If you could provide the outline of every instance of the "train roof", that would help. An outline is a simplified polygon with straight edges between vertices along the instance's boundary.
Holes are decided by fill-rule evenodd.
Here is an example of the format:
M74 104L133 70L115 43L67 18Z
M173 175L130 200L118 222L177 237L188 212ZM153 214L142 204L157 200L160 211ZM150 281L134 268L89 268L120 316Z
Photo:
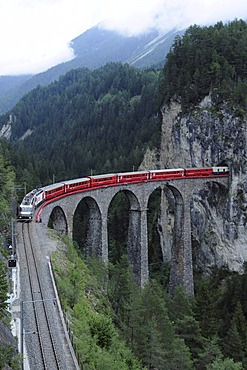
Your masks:
M68 185L70 184L82 182L87 181L91 180L90 179L89 177L82 177L84 178L79 178L71 180L64 181L64 184Z
M64 185L64 183L62 182L58 182L60 183L56 183L49 185L45 186L41 188L43 191L47 191L58 188L59 187Z
M195 170L208 169L212 169L212 167L206 167L200 166L202 167L188 167L184 169L187 170Z
M118 174L114 173L111 173L113 174L104 174L98 175L88 176L88 178L93 179L98 179L112 177L114 177Z
M150 171L144 170L143 171L125 172L121 173L117 173L118 176L129 175L135 175L142 174L146 174Z
M150 173L156 172L157 173L165 172L178 171L184 171L184 168L172 168L170 169L161 169L153 170L149 170Z
M227 169L228 170L229 169L228 166L214 166L211 168L216 169Z

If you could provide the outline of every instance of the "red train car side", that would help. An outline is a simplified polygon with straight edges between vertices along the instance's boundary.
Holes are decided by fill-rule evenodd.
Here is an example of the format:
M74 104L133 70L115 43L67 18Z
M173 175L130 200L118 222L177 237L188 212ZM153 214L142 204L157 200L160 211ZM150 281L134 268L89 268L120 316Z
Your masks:
M149 171L138 171L136 172L118 173L117 176L117 183L125 184L129 183L146 181L149 180Z
M155 170L151 170L149 171L150 175L150 180L157 180L170 179L174 179L179 178L184 176L184 170L183 168L180 168L176 169L167 169Z
M84 177L86 178L82 178L71 180L66 181L64 182L65 188L65 193L69 193L71 192L78 191L90 188L90 178L88 177Z
M90 187L94 188L97 187L106 186L116 184L117 180L117 175L115 174L107 174L105 175L101 175L89 176L90 182Z
M212 174L212 168L191 168L187 169L187 167L184 171L185 177L204 177L211 176Z
M59 184L55 184L48 186L47 186L43 188L45 196L44 197L45 200L49 200L57 197L65 193L64 183L57 183Z

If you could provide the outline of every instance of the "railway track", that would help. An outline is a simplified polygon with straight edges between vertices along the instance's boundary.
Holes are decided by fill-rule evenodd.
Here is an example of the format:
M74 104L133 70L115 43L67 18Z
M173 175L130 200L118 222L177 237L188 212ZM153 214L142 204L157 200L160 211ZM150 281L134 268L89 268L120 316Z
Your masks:
M28 358L28 368L38 370L71 370L77 368L70 353L66 340L64 340L64 329L60 317L57 299L51 282L47 258L39 251L36 240L33 240L33 235L32 228L35 226L31 223L24 222L19 224L20 254L22 276L21 279L21 341L22 353L24 348Z

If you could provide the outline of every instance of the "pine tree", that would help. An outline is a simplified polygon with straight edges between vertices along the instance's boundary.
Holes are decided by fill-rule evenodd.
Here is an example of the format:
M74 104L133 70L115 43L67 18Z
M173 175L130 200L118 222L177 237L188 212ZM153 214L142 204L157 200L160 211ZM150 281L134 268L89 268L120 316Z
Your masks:
M237 328L236 320L235 322L233 319L230 327L227 333L227 335L224 342L223 343L224 353L225 355L230 357L237 361L241 361L244 357L244 353L243 351L241 338Z
M169 307L169 315L174 324L175 331L179 338L183 339L185 343L189 348L192 354L192 357L195 361L199 357L203 350L204 338L202 335L199 323L195 316L194 312L194 308L195 304L194 300L186 294L182 287L176 289L173 297L170 298Z
M247 322L243 312L242 306L240 302L238 301L236 306L233 318L233 320L236 324L236 326L240 335L240 336L242 343L243 348L245 348L247 344Z
M202 278L198 284L196 295L196 310L198 321L199 319L201 329L204 336L209 338L217 334L218 328L218 324L216 308L216 301L214 291L211 284L211 279L206 278Z
M223 356L219 342L219 338L215 336L210 339L208 339L204 341L204 345L202 353L199 354L198 359L196 363L196 368L199 370L205 370L208 365L213 363L216 359L224 357Z
M223 360L222 358L218 358L218 359L214 361L214 363L207 366L207 370L244 370L244 369L241 363L235 363L233 359L229 358Z
M189 349L185 344L184 341L176 336L173 323L169 320L167 305L167 298L158 283L151 279L144 288L142 294L142 299L141 304L136 321L136 326L135 335L133 343L133 351L141 358L143 365L149 368L154 368L166 370L178 369L189 370L193 369L191 355Z
M237 361L243 361L246 356L246 350L247 344L246 340L247 336L247 327L246 320L244 316L241 304L238 302L236 306L229 330L228 329L227 335L223 344L225 354L230 357Z

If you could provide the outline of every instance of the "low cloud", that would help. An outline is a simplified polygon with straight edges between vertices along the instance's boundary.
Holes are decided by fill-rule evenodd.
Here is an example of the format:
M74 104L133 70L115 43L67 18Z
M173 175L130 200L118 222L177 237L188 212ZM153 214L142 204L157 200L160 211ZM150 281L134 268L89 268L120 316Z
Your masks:
M179 29L183 29L187 28L191 25L195 24L203 26L214 24L219 21L223 21L223 23L237 19L247 19L247 2L244 0L237 0L233 2L226 0L200 0L202 1L194 0L175 0L159 1L160 0L152 2L149 7L140 7L136 9L131 8L120 14L120 12L113 18L104 20L102 27L130 35L135 35L144 32L153 28L160 30L162 32L166 32L174 28Z
M117 3L112 0L13 0L1 0L0 9L0 48L1 52L0 63L0 75L12 74L37 73L45 70L57 64L73 58L73 52L69 45L71 40L92 27L100 23L102 27L129 35L136 35L155 28L162 32L166 32L174 28L183 30L192 24L205 25L213 24L219 21L227 22L237 18L247 20L247 0L237 0L233 2L229 0L129 0Z

